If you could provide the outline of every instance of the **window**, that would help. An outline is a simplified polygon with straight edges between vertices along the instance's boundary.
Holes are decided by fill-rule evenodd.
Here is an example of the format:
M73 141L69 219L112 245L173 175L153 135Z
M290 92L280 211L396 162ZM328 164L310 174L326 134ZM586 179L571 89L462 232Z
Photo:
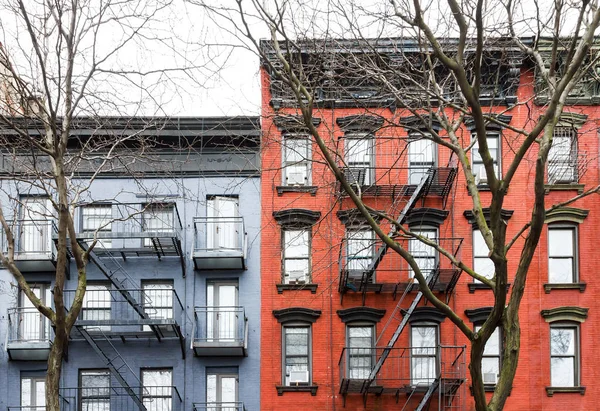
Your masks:
M578 182L577 167L578 148L577 131L574 127L560 127L556 126L554 130L553 137L553 142L548 155L548 184L565 183Z
M52 246L51 231L51 223L48 198L31 196L32 197L22 197L19 209L19 229L18 242L15 246L15 252L20 253L46 253L50 251Z
M473 269L479 274L489 279L493 278L495 272L495 268L492 260L488 257L489 251L480 230L473 230ZM474 282L479 283L479 280L475 279Z
M166 233L171 233L174 229L174 220L175 216L173 204L157 203L147 204L143 205L145 208L142 214L143 227L143 231L150 233L152 237L160 237L161 234ZM144 241L144 246L149 247L153 247L152 239L146 238Z
M310 230L304 229L299 230L283 230L283 275L285 284L302 284L310 282L310 244L311 236Z
M284 138L283 166L284 170L283 177L283 184L287 186L303 186L311 184L311 171L310 167L311 161L311 140L305 135L300 135L286 134Z
M551 369L551 387L572 387L579 386L579 377L578 373L579 361L578 357L579 353L578 327L567 323L562 324L558 323L552 325L550 329Z
M347 339L347 347L348 362L347 377L351 379L368 379L374 364L374 358L376 353L374 349L374 326L369 325L363 326L352 325L346 327Z
M435 151L435 144L433 141L419 135L417 138L409 141L408 151L409 167L409 184L413 185L417 185L425 175L426 175L430 168L435 167L436 160Z
M213 281L207 283L207 306L209 311L207 314L207 337L208 341L228 342L236 341L239 337L238 332L239 322L243 320L237 310L238 302L238 286L237 282Z
M20 302L18 310L18 319L19 323L18 336L18 340L23 341L48 341L50 337L50 331L51 327L50 320L41 314L21 289L19 294ZM32 285L30 288L34 295L40 299L43 304L48 304L52 301L50 288L49 284Z
M207 199L207 225L206 229L207 241L207 249L216 251L239 250L243 248L243 226L241 218L239 215L239 198L232 196L212 196Z
M559 226L551 225L548 230L548 256L549 260L548 265L549 279L549 283L553 284L564 283L572 283L577 281L577 275L576 260L577 252L576 227L572 226Z
M207 411L238 411L239 409L237 405L238 397L238 374L229 372L219 372L209 371L207 374L206 392L207 402Z
M501 361L501 331L499 327L494 330L494 331L488 340L484 349L482 361L482 372L484 385L495 385L499 376ZM475 331L479 331L482 326L475 326Z
M45 376L21 376L21 406L23 411L32 411L45 409L46 402L45 401Z
M414 238L409 240L409 251L415 260L424 277L427 278L433 273L437 265L437 252L435 248L424 243L417 239ZM422 237L430 240L434 242L438 242L437 235L437 228L420 227L416 227L411 229L411 232ZM411 278L415 277L412 268L409 273Z
M345 141L345 158L346 164L352 173L352 179L348 182L357 183L364 185L370 185L374 183L374 168L373 138L367 135L350 135Z
M109 204L96 204L82 207L81 210L81 227L83 233L92 236L97 232L100 233L110 233L112 230L112 206ZM111 240L102 239L96 243L102 247L111 247Z
M80 411L110 411L110 372L107 370L88 370L86 371L80 371L80 405Z
M311 328L308 326L291 326L283 326L283 374L284 386L307 385L311 384L310 349L310 338Z
M148 411L172 411L172 369L144 369L141 374L142 390L142 401L147 410Z
M416 385L430 385L437 376L437 329L436 325L422 324L424 325L411 325L411 384Z
M347 269L349 272L349 277L352 278L361 279L364 272L368 271L373 259L374 247L374 234L372 230L356 229L349 230L347 232ZM374 281L373 275L370 281Z
M173 319L173 284L171 281L167 282L147 282L142 282L143 296L142 300L145 307L145 311L151 319ZM144 326L143 331L151 331L151 326Z
M472 152L472 170L477 184L487 184L487 176L483 162L483 161L478 150L478 142L475 134L473 134L474 144L471 150ZM500 134L496 133L488 133L486 137L489 153L493 160L493 166L494 172L497 178L500 178L500 165L499 161L500 157Z
M87 284L82 306L81 317L83 321L106 321L111 319L111 299L110 286L105 284ZM85 327L91 330L110 331L110 325L89 325Z

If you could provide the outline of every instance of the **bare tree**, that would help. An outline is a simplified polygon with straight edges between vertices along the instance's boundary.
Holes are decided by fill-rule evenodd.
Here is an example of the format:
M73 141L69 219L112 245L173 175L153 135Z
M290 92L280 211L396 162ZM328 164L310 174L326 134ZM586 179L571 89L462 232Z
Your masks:
M59 379L71 331L81 311L86 287L86 267L92 250L98 244L97 233L103 228L98 226L85 247L78 240L74 213L78 206L100 199L90 197L89 188L98 178L107 173L126 173L134 179L143 176L144 162L156 169L173 170L173 161L161 160L151 154L159 143L147 131L161 129L165 124L154 118L143 118L138 122L102 117L107 114L131 116L140 113L162 114L165 104L202 85L216 67L218 56L206 57L201 44L181 40L173 28L175 19L181 20L179 6L175 1L147 1L90 3L77 1L4 2L0 7L3 45L0 49L0 146L4 159L0 221L4 232L5 247L0 254L0 261L14 276L20 289L38 311L51 322L55 335L49 354L46 381L46 410L59 411ZM56 255L52 302L40 300L19 268L17 259L20 235L29 228L17 222L19 210L31 214L28 220L56 220L56 230L46 230L55 243ZM67 308L64 288L72 257L77 273L77 286ZM18 193L34 193L48 199L40 208L24 203ZM124 220L138 217L144 210L125 207ZM139 190L152 198L152 189L138 179ZM111 128L116 122L122 132L102 133L102 129ZM78 129L88 130L85 138L75 135Z
M553 138L560 126L577 123L577 113L563 113L565 105L593 103L591 87L596 87L599 50L593 38L600 21L600 10L596 1L573 2L467 1L430 2L393 0L387 4L366 5L360 2L238 2L218 6L204 3L217 21L233 23L231 30L260 56L266 75L275 114L297 114L319 149L319 160L324 162L383 244L408 263L425 297L457 326L470 343L470 371L477 410L503 410L515 376L519 357L521 333L519 311L530 266L540 238L547 213L600 191L598 185L560 203L546 204L545 183L572 179L577 167L564 167L564 142ZM362 108L365 115L379 118L376 130L388 129L391 135L401 126L408 129L413 138L430 141L453 156L468 187L476 227L481 233L493 265L493 273L478 272L472 264L457 257L451 249L403 225L405 216L393 210L377 211L365 200L364 181L348 170L352 168L333 137L333 130L317 126L313 118L322 117L321 112L338 107ZM407 239L416 239L425 246L432 247L452 265L494 290L493 310L485 322L476 332L432 290L422 266L407 245ZM508 191L519 171L530 168L535 195L528 222L508 237L503 205ZM499 378L491 399L487 402L482 375L482 358L487 341L499 325L503 330L504 354ZM491 129L508 131L501 137L514 153L504 158L503 173L499 174L496 152L485 135ZM522 124L510 123L510 113L524 108L529 116ZM402 163L401 152L384 175L391 179L398 175L394 169ZM488 211L482 199L482 187L491 192ZM267 26L269 41L259 41L259 30ZM516 260L514 277L509 271L509 261ZM507 290L509 276L514 278L510 295ZM400 124L400 117L413 117L409 123ZM517 95L517 90L529 87L530 91ZM391 233L385 227L392 224Z

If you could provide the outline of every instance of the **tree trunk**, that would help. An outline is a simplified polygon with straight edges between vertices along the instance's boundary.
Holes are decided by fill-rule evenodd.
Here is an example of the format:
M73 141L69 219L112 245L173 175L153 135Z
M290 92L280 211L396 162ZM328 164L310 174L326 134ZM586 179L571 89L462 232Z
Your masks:
M60 404L59 390L60 386L60 379L65 349L68 342L67 334L64 325L60 326L57 325L54 341L51 348L48 359L46 381L46 407L46 411L61 411Z

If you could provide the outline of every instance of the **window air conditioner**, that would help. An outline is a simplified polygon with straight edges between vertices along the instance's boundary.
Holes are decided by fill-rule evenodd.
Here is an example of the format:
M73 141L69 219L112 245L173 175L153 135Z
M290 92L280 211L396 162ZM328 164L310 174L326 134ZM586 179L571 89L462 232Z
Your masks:
M475 176L475 181L476 185L486 184L488 183L487 176L485 168L485 166L481 165L480 165Z
M306 275L304 270L293 270L285 273L285 275L288 284L305 284L306 282Z
M307 371L290 371L289 380L290 385L308 385L309 383L309 372Z
M489 384L494 385L497 383L497 379L498 375L495 373L483 373L483 380L484 384Z
M290 170L286 172L286 179L287 185L292 186L302 186L307 184L307 175L306 170L301 170L295 169L297 170Z

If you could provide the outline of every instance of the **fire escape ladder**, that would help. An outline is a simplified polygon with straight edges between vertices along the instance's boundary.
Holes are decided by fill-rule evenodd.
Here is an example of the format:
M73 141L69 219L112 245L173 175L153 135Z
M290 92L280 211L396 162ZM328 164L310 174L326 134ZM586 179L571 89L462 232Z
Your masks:
M426 194L431 181L432 174L428 172L423 177L400 213L398 219L396 220L399 225L403 224L408 214L420 198ZM370 283L372 277L387 251L388 247L387 243L383 243L377 250L370 265L367 268L361 280L361 288L363 291L363 306L366 296L367 285ZM388 235L391 239L398 231L394 225Z
M139 411L148 411L140 397L127 382L124 374L128 373L129 377L136 383L135 385L141 387L141 383L139 379L110 341L103 332L101 328L94 328L78 326L77 329L94 350L103 360L113 375L132 399L139 407ZM93 336L87 331L93 330Z
M440 376L439 376L433 381L432 381L428 388L428 389L415 410L416 411L423 411L428 404L437 388L439 387L440 383Z
M142 290L139 294L144 301L138 302L128 290L137 288L131 278L123 267L111 253L109 249L103 248L103 254L110 262L113 268L111 268L101 259L97 255L94 250L90 251L89 258L111 282L111 283L124 298L127 303L131 305L135 312L139 314L142 319L147 320L152 319L147 312L153 310L150 300ZM153 325L149 325L159 342L162 338L163 334L159 326ZM88 251L88 246L86 241L78 240L78 243L83 250ZM99 241L96 245L102 247Z

